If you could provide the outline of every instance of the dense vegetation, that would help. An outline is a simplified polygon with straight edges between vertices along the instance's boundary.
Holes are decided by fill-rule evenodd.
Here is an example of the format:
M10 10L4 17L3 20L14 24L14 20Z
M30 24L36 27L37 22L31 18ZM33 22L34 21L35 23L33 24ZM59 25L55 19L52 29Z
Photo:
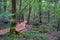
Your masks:
M60 0L0 0L0 30L6 29L10 29L10 32L7 33L3 35L0 35L0 39L2 40L6 39L4 40L59 40L60 36ZM27 21L26 26L27 31L23 33L16 31L15 28L18 23L21 23L25 21L26 20Z

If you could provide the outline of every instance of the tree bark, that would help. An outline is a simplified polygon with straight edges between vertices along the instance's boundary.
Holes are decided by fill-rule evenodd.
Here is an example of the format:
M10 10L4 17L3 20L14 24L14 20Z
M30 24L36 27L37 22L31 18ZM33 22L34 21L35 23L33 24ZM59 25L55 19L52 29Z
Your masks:
M16 0L12 0L12 14L14 14L12 17L14 21L14 22L11 23L11 27L13 28L10 28L10 33L13 33L13 30L15 30L14 26L15 28L16 26Z
M42 16L41 8L41 4L40 4L39 9L39 21L41 25L42 23L41 17L42 19L41 14ZM39 0L39 2L41 3L42 0Z
M30 19L31 9L32 11L31 3L29 6L29 11L28 15L27 24L29 24Z
M15 22L14 22L10 25L14 27L15 25L16 27L16 0L12 0L12 14L14 14L13 18Z

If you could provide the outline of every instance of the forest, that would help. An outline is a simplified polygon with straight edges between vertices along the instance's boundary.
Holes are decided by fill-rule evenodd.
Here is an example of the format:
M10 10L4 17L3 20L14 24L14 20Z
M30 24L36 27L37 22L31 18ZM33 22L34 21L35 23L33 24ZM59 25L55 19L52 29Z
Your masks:
M0 40L60 40L60 0L0 0Z

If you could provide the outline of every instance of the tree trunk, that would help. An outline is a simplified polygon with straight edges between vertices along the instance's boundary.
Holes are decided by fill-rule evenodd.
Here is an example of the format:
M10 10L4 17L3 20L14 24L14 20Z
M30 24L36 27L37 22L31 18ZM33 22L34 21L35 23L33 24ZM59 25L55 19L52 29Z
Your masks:
M7 5L4 6L4 11L6 11L6 7ZM6 5L7 0L3 0Z
M22 6L22 0L20 0L20 5L19 12L20 10L19 17L19 23L23 21L24 21L24 15L22 11L21 12L22 8L21 10Z
M12 17L14 21L14 22L11 23L11 27L13 28L10 28L10 33L13 33L13 30L15 30L14 26L15 28L16 26L16 0L12 0L12 14L14 14Z
M14 14L13 18L14 20L14 22L10 25L14 27L15 25L16 27L16 0L12 0L12 14Z
M29 11L28 15L27 24L29 24L30 19L31 9L32 11L31 3L29 6Z
M48 11L48 24L50 21L50 11Z
M41 17L42 19L41 14L42 16L41 8L41 4L40 4L39 9L39 21L41 25L42 23ZM42 0L39 0L39 2L41 3Z
M1 4L0 7L0 12L2 12ZM2 0L0 0L0 4L2 3Z
M57 31L60 31L60 19L59 17L58 22Z

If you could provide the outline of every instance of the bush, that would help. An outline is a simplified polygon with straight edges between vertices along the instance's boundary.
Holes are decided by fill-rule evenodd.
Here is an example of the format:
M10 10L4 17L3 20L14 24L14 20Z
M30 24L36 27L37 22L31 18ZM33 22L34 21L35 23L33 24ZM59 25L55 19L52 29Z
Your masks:
M12 18L11 17L13 14L6 12L0 12L0 29L4 29L10 27L10 23Z

